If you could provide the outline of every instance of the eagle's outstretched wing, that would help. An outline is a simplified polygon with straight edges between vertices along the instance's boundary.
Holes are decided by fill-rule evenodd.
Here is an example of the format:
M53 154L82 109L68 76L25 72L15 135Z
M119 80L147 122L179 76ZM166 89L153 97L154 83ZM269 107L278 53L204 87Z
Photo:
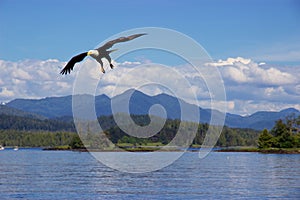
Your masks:
M143 34L137 34L131 35L127 37L121 37L110 41L106 43L102 46L97 49L97 50L101 51L102 50L106 50L110 48L115 44L117 43L129 41L141 36L146 35L146 33L141 33Z
M81 61L87 56L88 52L83 52L85 53L82 53L71 58L70 60L62 70L60 73L60 74L65 75L63 74L67 74L69 73L73 70L74 66L76 63Z
M99 63L99 59L103 58L104 57L110 60L109 53L107 52L112 52L112 50L110 51L105 51L110 48L115 44L117 43L129 41L141 36L146 35L146 33L141 33L143 34L137 34L131 35L127 37L121 37L114 40L112 40L106 43L102 46L97 49L99 55L95 57L92 53L91 56L97 60ZM65 75L69 73L73 70L74 66L77 62L81 62L87 55L88 57L88 52L84 52L71 58L64 68L61 70L60 74ZM112 68L112 65L111 66Z

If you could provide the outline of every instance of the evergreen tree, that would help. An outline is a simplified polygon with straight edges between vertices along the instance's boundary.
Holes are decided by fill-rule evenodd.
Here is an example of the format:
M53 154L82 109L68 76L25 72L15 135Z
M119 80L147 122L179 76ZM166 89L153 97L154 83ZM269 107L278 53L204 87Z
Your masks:
M273 140L273 136L269 133L267 129L264 129L262 133L260 135L258 139L258 147L261 148L268 148L272 147Z
M79 136L76 134L73 138L71 142L70 143L70 147L73 149L79 149L84 148L84 145L81 140Z
M300 147L300 134L299 130L300 120L300 116L296 117L292 115L287 117L286 118L285 122L281 119L277 121L271 131L271 134L267 133L267 130L264 130L262 134L259 136L258 143L258 147L261 148L275 147L276 148L287 148Z
M287 132L288 132L288 126L282 121L284 120L279 119L281 120L276 121L276 123L274 127L272 128L271 133L273 136L278 137L282 136L283 135Z

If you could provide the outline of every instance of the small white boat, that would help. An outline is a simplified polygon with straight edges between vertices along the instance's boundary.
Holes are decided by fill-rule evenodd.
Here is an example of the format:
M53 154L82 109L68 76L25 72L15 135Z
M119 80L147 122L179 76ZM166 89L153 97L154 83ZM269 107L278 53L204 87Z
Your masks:
M15 146L13 150L15 151L19 150L18 146Z
M5 149L1 144L0 146L0 150L4 150Z

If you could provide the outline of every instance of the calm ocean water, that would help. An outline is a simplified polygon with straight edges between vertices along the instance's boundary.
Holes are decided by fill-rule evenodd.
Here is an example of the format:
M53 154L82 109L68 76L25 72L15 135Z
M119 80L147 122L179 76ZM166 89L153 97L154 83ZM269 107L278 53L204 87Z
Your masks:
M97 161L88 153L84 153L65 151L42 151L38 149L22 149L16 151L8 150L0 151L0 199L300 199L300 155L284 155L249 153L227 153L213 152L200 161L197 153L186 153L178 160L171 165L155 172L137 174L123 173L107 167ZM168 156L171 154L161 152L162 156Z

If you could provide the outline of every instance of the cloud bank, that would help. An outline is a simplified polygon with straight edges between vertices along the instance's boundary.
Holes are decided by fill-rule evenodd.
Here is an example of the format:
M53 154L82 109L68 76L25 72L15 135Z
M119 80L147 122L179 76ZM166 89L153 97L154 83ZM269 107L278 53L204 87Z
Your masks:
M236 58L229 58L226 60L221 60L206 64L206 66L214 66L218 68L223 76L227 93L227 100L233 101L235 105L233 110L246 114L253 113L253 111L264 110L270 110L275 111L290 107L300 109L300 92L299 94L300 82L299 78L300 72L299 67L293 66L275 66L269 65L263 62L261 63L257 63L249 59L238 57Z
M64 79L60 76L58 76L61 67L65 65L65 62L60 62L54 59L44 60L46 61L34 60L26 60L17 62L13 62L0 60L0 69L1 73L0 78L0 101L8 101L17 98L41 98L49 96L59 96L69 94L72 88L72 75Z
M167 66L163 67L149 63L132 62L128 61L121 63L114 62L116 68L111 70L106 65L107 73L104 75L101 74L98 64L92 59L88 59L81 65L76 65L73 72L66 76L62 76L58 73L66 63L54 59L44 60L27 60L15 62L0 60L0 102L6 102L18 98L42 98L50 96L64 96L72 94L73 90L73 84L79 71L82 70L86 73L86 80L93 81L98 84L96 91L96 95L105 94L111 97L119 94L131 88L138 89L150 95L156 95L164 92L173 95L177 93L186 100L192 103L196 103L203 108L207 108L211 107L210 98L212 94L208 90L204 80L192 67L187 64L178 66ZM227 97L227 101L222 101L216 102L216 107L226 105L229 112L239 114L250 114L260 110L271 110L275 111L290 107L300 109L300 81L299 79L300 71L299 67L292 66L273 66L263 62L258 63L250 59L238 57L224 60L220 60L206 64L201 67L215 67L219 70L224 82ZM155 84L154 81L159 81L163 84ZM197 101L196 100L190 97L196 97Z

